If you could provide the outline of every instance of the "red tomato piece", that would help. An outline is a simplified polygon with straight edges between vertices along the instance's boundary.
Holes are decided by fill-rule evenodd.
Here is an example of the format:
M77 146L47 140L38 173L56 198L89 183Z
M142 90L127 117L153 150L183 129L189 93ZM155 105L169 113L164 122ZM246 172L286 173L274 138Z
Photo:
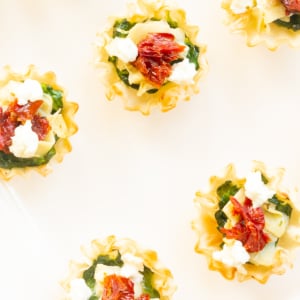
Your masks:
M300 0L281 0L282 4L284 5L286 9L288 14L291 13L299 13L300 11Z
M129 279L125 277L119 276L114 274L112 275L106 276L104 279L104 289L102 297L102 300L134 300L134 283Z
M169 33L149 33L145 39L141 41L138 45L138 55L137 59L132 63L151 83L159 87L164 83L166 78L169 77L172 71L171 62L180 58L179 54L185 49L185 45L180 45L174 41L175 39L174 35Z
M141 296L136 299L137 300L150 300L150 296L147 294L142 294Z
M32 129L38 136L39 140L44 140L49 132L51 128L51 127L46 117L38 116L40 115L34 115L32 119Z
M32 101L34 102L29 101L23 105L18 104L17 99L8 106L8 107L4 113L3 110L0 106L0 150L6 153L10 153L9 148L12 142L11 138L14 136L14 132L17 126L24 124L28 120L32 120L32 130L38 134L39 140L43 140L51 129L50 125L47 119L38 115L37 112L39 108L43 102L42 100Z
M243 205L239 202L233 197L231 197L230 200L233 205L233 213L240 216L240 219L238 223L230 229L221 228L220 231L225 234L226 238L231 239L235 239L241 241L246 250L250 253L253 252L257 252L263 249L266 244L269 240L269 238L267 234L263 232L265 224L265 220L263 211L261 207L254 208L250 199L246 198Z

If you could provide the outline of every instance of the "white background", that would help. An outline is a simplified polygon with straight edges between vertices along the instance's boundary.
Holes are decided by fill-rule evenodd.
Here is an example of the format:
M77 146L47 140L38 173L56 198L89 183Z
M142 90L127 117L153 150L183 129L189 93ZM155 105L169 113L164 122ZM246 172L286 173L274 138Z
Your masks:
M67 89L69 99L78 103L80 108L76 116L79 132L71 138L73 151L66 156L62 164L55 165L52 173L45 178L35 173L9 181L8 186L18 195L19 201L6 194L1 197L0 224L0 299L50 300L59 299L63 294L58 282L66 273L69 259L79 256L79 247L97 237L104 237L110 234L135 239L142 245L157 251L162 262L172 270L178 289L173 299L209 300L226 299L261 300L300 299L299 274L300 265L299 252L294 268L282 276L273 276L267 284L228 282L218 273L209 271L204 257L193 253L196 237L190 225L196 213L193 203L195 191L206 186L209 177L225 167L230 162L241 163L260 160L273 167L285 167L293 183L300 185L299 98L299 51L284 46L272 53L263 46L248 48L243 37L229 32L228 28L222 23L223 13L217 1L177 1L186 10L189 22L200 27L199 41L208 45L209 72L200 84L201 93L187 102L179 102L177 108L163 114L156 108L149 117L124 110L121 101L108 102L93 63L93 44L97 32L102 29L109 15L125 12L125 0L0 0L0 63L19 69L32 63L42 72L52 70L56 72L59 83Z

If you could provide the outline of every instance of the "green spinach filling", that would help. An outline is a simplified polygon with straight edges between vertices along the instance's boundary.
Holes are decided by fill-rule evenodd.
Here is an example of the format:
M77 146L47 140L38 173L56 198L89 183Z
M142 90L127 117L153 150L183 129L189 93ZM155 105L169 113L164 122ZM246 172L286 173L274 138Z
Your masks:
M218 202L219 208L215 214L215 218L217 222L218 226L218 228L223 228L225 225L228 219L227 215L225 214L223 210L224 206L229 202L230 196L234 196L238 191L239 187L233 184L232 181L229 180L217 188L217 193L219 200L219 204ZM283 213L289 217L291 217L292 212L292 208L290 204L285 201L278 199L280 198L276 195L275 194L272 198L268 199L268 202L273 204L275 205L275 209ZM262 174L262 179L264 183L268 182L267 178Z
M290 20L288 21L284 21L280 19L275 20L274 23L279 26L284 27L291 30L296 31L300 30L300 14L294 14L290 16Z
M138 90L140 86L140 84L130 84L129 81L129 71L126 69L124 69L120 70L117 65L118 59L116 56L111 56L113 57L109 57L108 61L112 63L113 63L114 66L118 76L124 84L134 89ZM158 90L157 88L153 88L146 91L147 93L152 94L156 93Z
M113 26L113 30L112 37L126 38L129 34L129 30L137 24L135 23L131 23L126 19L122 19L116 21ZM136 83L130 84L129 81L129 70L125 69L120 70L117 65L118 59L116 56L110 56L107 60L114 65L116 72L121 81L127 86L137 90L140 88L140 84L134 84ZM198 60L200 53L200 48L192 43L186 35L184 43L188 47L187 58L189 62L194 64L197 71L200 67ZM178 28L178 23L171 19L169 12L167 15L167 22L171 28ZM159 91L156 87L147 91L148 94L153 94ZM182 61L184 59L181 58L172 62L171 61L171 65ZM155 21L160 21L157 19L149 19ZM145 20L145 22L149 20ZM168 82L164 83L167 84Z
M50 85L42 83L41 85L44 93L49 95L52 99L52 109L51 114L53 114L58 111L58 110L63 108L63 93L62 91L53 89Z
M290 204L284 201L279 199L278 196L274 195L271 199L268 199L269 202L275 205L275 209L283 213L289 217L291 217L292 212L292 208Z
M31 167L40 166L48 163L50 160L56 153L55 147L53 146L45 155L41 157L23 158L17 157L10 153L7 154L2 151L0 151L0 167L5 169L18 168Z
M124 263L121 258L119 251L113 251L111 254L107 255L99 255L98 257L88 269L83 272L83 280L84 278L86 284L90 289L94 290L96 282L94 277L97 264L102 264L108 266L117 266L122 267Z
M126 19L122 19L116 21L113 26L113 38L118 37L123 38L127 37L130 29L136 25L136 23L132 23L130 22Z
M97 265L102 264L108 266L114 266L123 267L124 263L118 250L114 250L107 255L99 255L90 267L83 272L83 278L87 286L92 290L93 294L88 300L97 300L100 298L96 294L95 288L96 282L95 278L94 278ZM153 286L153 276L154 274L151 269L145 266L143 272L139 272L143 275L142 288L144 294L148 294L152 298L160 298L160 294Z
M230 198L230 196L234 196L238 191L240 189L238 186L234 185L232 181L229 180L227 181L217 188L217 193L219 200L219 208L215 214L215 216L218 226L218 228L223 228L225 225L228 219L227 215L222 210L224 207L228 202Z
M55 144L44 156L40 157L23 158L17 157L11 153L6 153L0 150L0 168L9 169L15 168L34 167L43 165L47 164L56 153ZM51 114L53 114L59 110L63 108L63 92L59 90L53 89L50 85L42 83L41 85L43 92L51 97L52 101L52 109Z

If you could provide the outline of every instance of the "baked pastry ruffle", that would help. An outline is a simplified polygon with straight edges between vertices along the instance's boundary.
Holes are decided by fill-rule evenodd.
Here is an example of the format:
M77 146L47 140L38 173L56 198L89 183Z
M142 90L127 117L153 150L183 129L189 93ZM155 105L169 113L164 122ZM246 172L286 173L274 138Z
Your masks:
M222 0L222 7L226 12L226 22L230 27L233 32L237 32L246 35L246 42L248 46L254 46L263 42L270 50L274 50L282 44L287 44L293 47L300 47L300 6L299 2L297 10L294 10L287 4L298 1L290 0L237 0Z
M83 257L82 262L75 261L71 261L69 265L69 273L66 279L61 283L66 293L65 300L74 300L79 295L85 295L86 299L101 300L109 299L108 294L128 296L128 299L145 300L153 299L167 300L171 299L175 289L171 272L161 264L155 251L142 248L134 240L117 238L113 235L103 239L96 239L92 241L90 245L82 248Z
M231 280L236 277L240 282L253 278L261 283L265 283L272 274L284 274L287 265L292 267L293 257L293 249L300 244L300 211L295 205L295 191L290 191L282 184L284 169L269 170L263 163L255 162L252 171L245 177L238 177L234 165L230 163L222 177L214 176L210 177L210 187L208 192L196 192L195 204L199 212L198 217L193 221L192 225L198 236L198 240L195 248L196 252L204 255L207 259L209 269L218 271L227 279Z
M35 170L42 175L47 175L51 170L50 163L54 160L61 163L65 154L71 151L71 145L68 138L77 131L77 127L73 119L78 107L76 103L71 102L66 99L66 93L63 88L56 83L56 75L52 72L47 72L43 74L39 74L35 66L31 64L24 74L15 72L7 65L3 70L3 77L0 81L0 120L1 124L0 133L0 178L7 180L18 174L24 174L31 170Z
M150 113L152 107L159 106L165 112L175 107L178 100L189 100L192 95L199 92L198 82L207 69L207 63L205 58L206 46L197 43L198 27L187 24L185 11L170 1L162 0L138 0L134 2L130 2L125 16L110 17L107 25L103 32L98 33L96 45L96 63L101 71L101 79L106 89L106 96L110 101L115 97L122 98L126 109L139 111L146 115Z

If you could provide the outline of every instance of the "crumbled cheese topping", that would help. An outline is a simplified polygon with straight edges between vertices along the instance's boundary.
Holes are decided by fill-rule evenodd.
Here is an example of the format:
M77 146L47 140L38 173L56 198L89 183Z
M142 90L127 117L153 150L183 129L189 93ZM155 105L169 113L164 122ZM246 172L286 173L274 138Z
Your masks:
M258 171L254 172L251 172L246 178L246 182L244 187L245 189L245 196L252 200L253 206L255 208L260 206L269 199L276 193L268 187L262 180L261 173Z
M92 294L91 290L90 289L86 284L84 280L85 279L73 279L70 283L70 289L69 296L70 300L87 300Z
M142 285L143 275L139 272L142 272L144 268L143 260L140 258L129 253L122 254L122 260L125 264L121 267L115 266L110 266L99 264L96 267L95 274L94 278L95 278L97 282L103 284L105 277L113 274L125 277L130 279L134 284L134 293L136 298L142 294Z
M252 7L254 3L253 4L253 0L233 0L230 6L230 8L234 13L239 14L245 13L247 10L247 9Z
M14 154L17 157L26 158L33 157L38 147L39 141L38 136L32 129L32 124L30 120L27 120L24 125L22 125L18 126L15 130L14 136L12 138L12 144L9 148L10 152Z
M23 105L27 103L29 99L31 101L39 100L43 99L43 91L41 86L39 82L35 80L30 79L26 79L23 83L18 84L14 89L14 93L19 105Z
M97 281L103 284L104 280L105 277L110 275L117 274L115 275L120 275L120 270L121 268L117 266L109 266L102 264L97 264L94 277L96 280Z
M138 48L136 44L129 38L123 38L115 37L106 47L106 51L108 52L109 56L115 56L117 57L125 63L131 62L135 61L138 55Z
M232 267L238 267L250 260L250 256L243 246L241 242L237 240L235 240L231 243L225 243L222 250L213 252L213 259L214 259L221 262L226 265Z
M173 65L172 68L172 72L168 79L170 81L180 84L191 84L195 81L193 79L197 72L194 63L190 63L188 59L184 59L184 60L180 62Z
M129 253L126 253L122 255L122 259L124 263L123 267L121 269L120 275L131 279L134 284L134 289L135 297L139 297L142 293L142 288L141 283L143 279L143 275L139 272L142 272L144 269L144 264L142 259Z

